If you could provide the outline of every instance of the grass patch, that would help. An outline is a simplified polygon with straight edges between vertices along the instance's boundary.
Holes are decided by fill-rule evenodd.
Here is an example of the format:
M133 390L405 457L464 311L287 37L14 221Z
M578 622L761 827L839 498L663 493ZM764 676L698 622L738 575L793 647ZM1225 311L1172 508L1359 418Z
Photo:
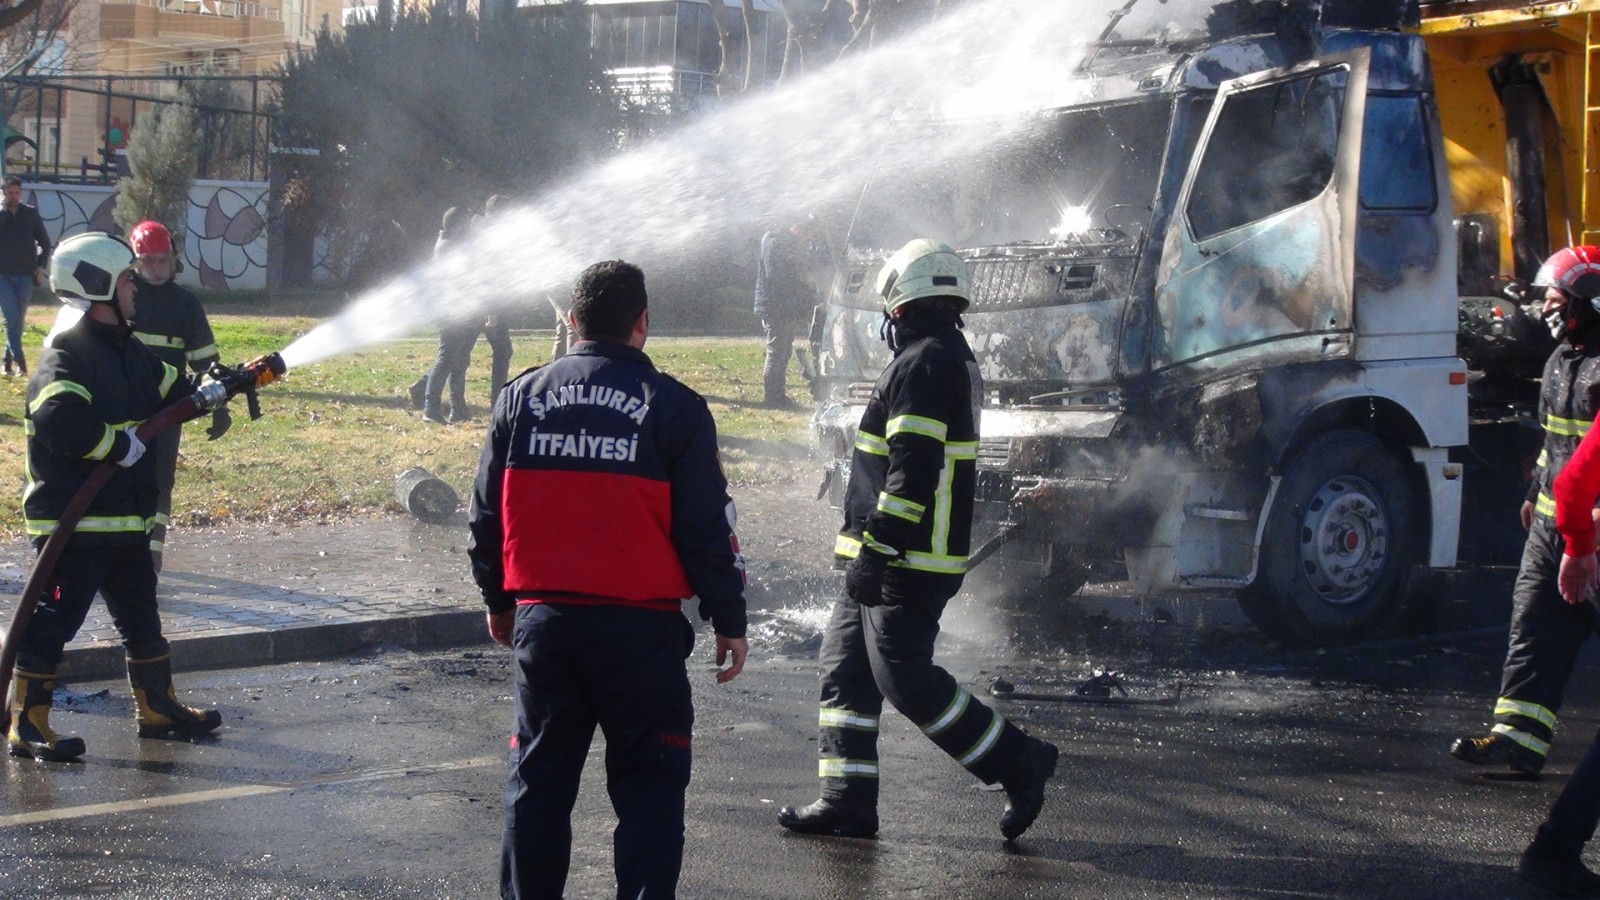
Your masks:
M207 442L202 421L186 426L174 500L174 521L179 527L337 519L399 508L392 496L396 476L409 467L422 465L463 493L471 487L487 422L489 351L480 341L469 372L467 398L476 419L447 427L425 422L410 406L406 388L432 364L437 341L430 337L391 343L292 370L286 379L261 391L262 419L250 422L242 397L231 403L235 426L223 440ZM659 367L707 397L717 421L726 471L735 484L809 480L818 473L807 452L806 414L760 408L762 344L758 338L652 338L647 350ZM232 364L283 348L321 319L297 314L232 314L222 305L211 308L210 317L224 361ZM24 481L23 408L26 384L19 378L0 380L0 474L12 487L0 494L6 534L21 534L21 491ZM516 334L512 373L548 360L553 336L548 331ZM41 304L30 309L24 344L30 360L35 360L56 309ZM791 371L790 395L804 396L803 382Z

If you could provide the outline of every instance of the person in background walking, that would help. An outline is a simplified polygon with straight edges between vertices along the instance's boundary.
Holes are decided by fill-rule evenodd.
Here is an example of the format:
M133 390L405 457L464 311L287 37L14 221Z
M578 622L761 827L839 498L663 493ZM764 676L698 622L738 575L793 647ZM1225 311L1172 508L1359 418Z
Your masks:
M9 376L29 373L21 342L27 308L35 287L43 283L52 245L48 233L36 208L22 202L22 180L15 176L6 176L3 188L3 206L0 210L0 314L4 317L6 346L4 354L4 375Z
M465 379L471 356L481 325L481 320L469 319L464 322L444 322L439 325L439 342L435 361L427 374L412 384L409 393L414 407L421 407L424 420L440 424L466 420L468 413L465 394ZM433 255L438 258L452 244L465 238L470 230L470 217L454 206L443 213L440 230ZM442 408L442 395L448 382L450 393L450 404L448 418Z
M785 230L768 232L763 234L754 295L754 312L761 320L766 338L763 368L763 404L770 408L791 409L796 405L787 395L785 383L795 337L807 332L818 297L815 251L805 223L796 222Z
M491 367L489 393L489 404L491 409L496 397L508 378L513 349L509 328L503 313L496 310L488 313L484 320L482 330L491 352ZM490 219L500 212L504 212L507 204L506 198L497 194L488 198L485 205L485 219Z

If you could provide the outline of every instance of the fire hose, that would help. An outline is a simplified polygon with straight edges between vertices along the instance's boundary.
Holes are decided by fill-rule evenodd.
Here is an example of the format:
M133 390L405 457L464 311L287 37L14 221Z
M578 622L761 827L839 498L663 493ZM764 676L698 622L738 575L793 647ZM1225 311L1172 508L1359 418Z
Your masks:
M0 731L9 730L11 722L10 692L18 650L17 645L30 623L40 598L67 543L92 502L115 472L118 464L109 460L97 464L65 508L39 553L0 646ZM135 433L140 441L147 443L164 430L216 410L241 393L246 395L250 418L255 419L261 415L255 390L280 378L287 370L279 353L271 353L235 367L214 364L203 381L192 394L163 408L136 428Z

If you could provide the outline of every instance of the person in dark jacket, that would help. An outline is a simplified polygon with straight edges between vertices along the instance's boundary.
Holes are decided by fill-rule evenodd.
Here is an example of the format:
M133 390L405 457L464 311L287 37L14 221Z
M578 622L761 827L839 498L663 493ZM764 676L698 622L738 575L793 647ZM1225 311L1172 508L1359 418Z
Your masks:
M193 293L176 283L174 250L169 230L159 222L145 220L134 227L128 236L137 260L135 275L137 314L133 334L160 359L181 373L189 369L202 374L221 358L205 310ZM159 491L156 515L150 531L150 545L155 571L161 571L181 440L181 428L174 426L154 438L150 450L155 459ZM233 421L225 404L213 412L207 439L216 440L228 431Z
M1556 585L1564 545L1553 519L1557 509L1550 489L1600 409L1600 248L1578 245L1554 253L1534 278L1534 286L1544 290L1543 314L1559 344L1546 362L1541 380L1540 421L1545 433L1544 444L1520 519L1528 534L1513 591L1509 638L1500 691L1493 708L1494 723L1488 735L1459 737L1451 746L1451 755L1467 763L1508 765L1515 772L1533 777L1544 767L1567 683L1581 648L1598 624L1593 603L1574 605L1563 602Z
M762 323L766 338L763 368L763 388L764 406L784 409L793 408L795 404L788 396L785 384L795 338L806 332L818 299L819 254L804 223L797 222L785 230L768 232L762 236L753 308Z
M465 396L465 379L482 320L447 321L439 325L439 339L435 362L427 373L410 387L409 392L413 405L421 408L423 419L439 425L465 420L469 415ZM439 257L453 244L465 238L471 230L470 214L452 206L442 215L441 229L435 242L434 257ZM442 396L448 383L450 403L448 415L442 408Z
M500 312L491 312L484 317L481 330L491 353L491 366L489 392L489 404L491 409L496 396L507 380L511 361L514 350L507 319ZM506 198L497 194L488 198L485 204L484 219L488 220L505 211L508 205Z
M124 644L140 737L189 736L213 731L222 722L218 711L192 709L178 702L173 688L168 644L162 635L148 532L156 511L157 484L154 464L134 427L189 391L188 383L130 334L134 311L133 252L126 244L103 233L86 233L64 240L51 263L51 285L63 302L83 315L51 333L27 389L27 488L23 500L26 531L38 549L51 534L65 509L95 468L108 459L120 467L93 500L59 558L29 628L19 637L8 744L11 754L52 761L72 760L86 752L81 738L60 736L49 727L55 674L66 645L81 626L96 592L101 593Z
M1045 785L1054 772L1059 751L1054 745L1028 735L977 700L931 659L941 614L963 582L970 542L974 500L981 380L976 360L960 330L960 315L970 303L966 263L948 246L929 239L911 241L889 259L878 276L877 289L885 302L887 339L894 356L874 386L858 428L835 555L846 571L845 595L835 603L820 652L821 684L818 751L821 798L805 807L782 807L778 820L785 829L808 834L869 837L878 832L878 729L884 698L945 752L987 784L1000 783L1008 801L999 823L1003 836L1012 841L1032 825L1043 807Z
M747 654L744 578L712 415L701 396L657 370L642 350L650 329L644 278L638 267L615 259L589 266L577 280L568 317L577 340L566 357L520 374L498 394L471 502L469 557L485 602L490 637L514 649L517 705L502 854L503 898L560 898L570 861L571 815L595 726L605 733L607 785L618 820L614 848L619 897L672 898L683 855L685 792L690 776L693 711L685 663L695 635L680 606L692 594L714 629L719 684L738 676Z
M27 306L36 286L42 284L52 246L48 233L36 208L21 202L23 181L15 176L7 176L3 188L3 206L0 210L0 314L4 317L6 345L4 356L4 375L27 374L27 365L21 342Z

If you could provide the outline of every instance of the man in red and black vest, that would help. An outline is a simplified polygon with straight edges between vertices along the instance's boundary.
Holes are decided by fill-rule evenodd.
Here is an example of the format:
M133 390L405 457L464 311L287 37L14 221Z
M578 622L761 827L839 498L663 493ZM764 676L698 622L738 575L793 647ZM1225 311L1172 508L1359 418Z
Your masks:
M566 357L518 376L498 394L476 482L470 517L472 570L488 607L488 629L494 640L515 649L518 703L502 853L502 897L562 897L570 858L570 818L595 726L605 733L608 789L620 822L614 836L619 897L673 897L681 865L693 711L685 663L695 633L680 609L683 597L698 596L700 615L714 624L719 684L740 674L747 652L743 565L732 529L733 509L720 465L713 419L702 397L656 369L642 350L650 328L643 273L631 264L613 259L587 268L575 284L568 321L578 339Z

